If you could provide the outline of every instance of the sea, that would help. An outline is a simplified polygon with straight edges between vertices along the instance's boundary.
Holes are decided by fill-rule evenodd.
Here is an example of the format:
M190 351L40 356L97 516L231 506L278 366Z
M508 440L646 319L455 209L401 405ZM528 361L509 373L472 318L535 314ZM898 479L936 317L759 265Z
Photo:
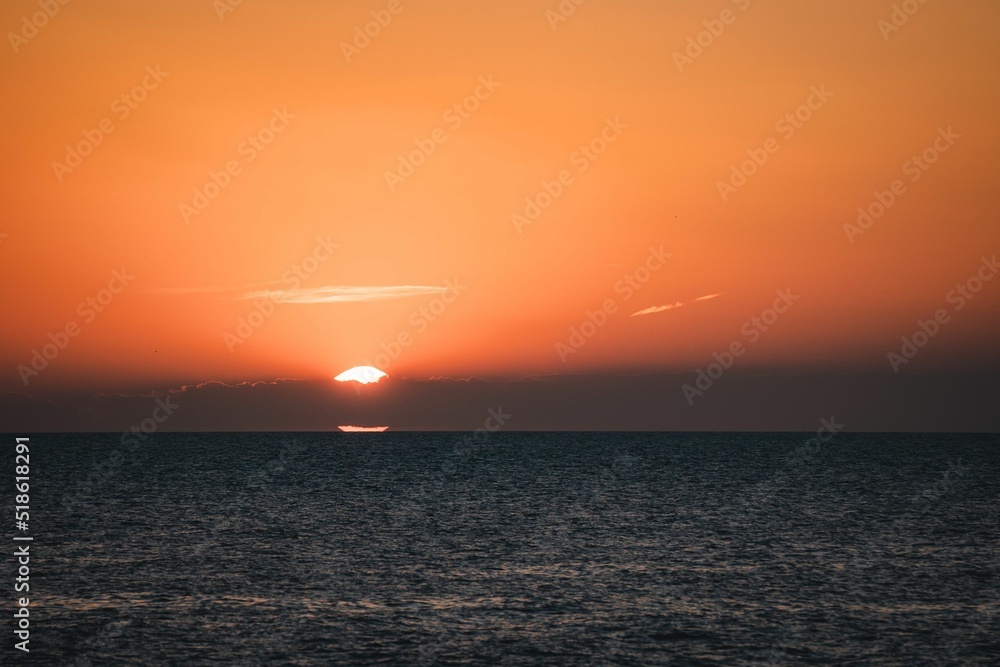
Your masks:
M35 434L30 439L30 527L21 533L8 523L8 555L19 545L10 536L30 536L30 653L14 649L14 558L6 556L2 664L72 665L1000 665L1000 435L804 433L488 433L157 433L137 439L115 434ZM4 512L14 513L14 492L5 481Z

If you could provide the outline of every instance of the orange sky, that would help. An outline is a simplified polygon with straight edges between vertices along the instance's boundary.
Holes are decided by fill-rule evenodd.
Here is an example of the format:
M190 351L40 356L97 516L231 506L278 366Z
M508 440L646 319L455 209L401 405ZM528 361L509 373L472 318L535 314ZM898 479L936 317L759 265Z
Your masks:
M2 335L3 389L25 389L18 368L68 325L79 332L29 384L31 390L81 383L97 385L278 377L324 377L376 358L394 340L409 341L382 368L411 377L697 369L738 340L748 344L740 367L892 371L885 357L940 307L951 315L939 334L903 372L997 370L1000 280L990 282L960 311L946 296L1000 249L996 168L1000 5L990 0L928 3L885 40L877 22L891 16L893 2L675 2L590 0L553 28L546 15L556 0L495 3L428 0L390 2L244 2L221 18L211 0L139 3L120 0L75 1L61 7L29 40L9 36L1 59L3 139L0 269L5 320ZM906 190L868 230L850 240L844 227L898 178ZM556 347L609 298L616 309L582 348L561 360ZM777 151L724 202L717 183L771 139ZM788 288L801 298L753 343L742 328ZM675 54L726 9L730 23L680 72ZM266 293L278 302L245 342L226 338L254 309L251 292ZM530 224L519 227L511 218L563 173L562 193ZM919 179L904 164L934 144L941 128L959 135ZM38 3L10 0L0 10L4 33L23 33ZM638 291L615 288L661 247L672 256ZM343 48L374 12L392 20L348 61ZM386 177L419 142L435 149L409 177L389 187ZM183 209L227 165L236 173L202 212ZM116 270L133 276L98 314L84 304L107 288ZM71 172L58 166L87 133L101 141ZM812 98L815 108L793 133L778 122ZM603 134L611 142L592 160L578 151ZM480 96L463 118L452 108L478 92ZM679 302L682 306L634 318L632 312ZM457 281L460 294L436 291ZM833 94L820 103L816 88Z

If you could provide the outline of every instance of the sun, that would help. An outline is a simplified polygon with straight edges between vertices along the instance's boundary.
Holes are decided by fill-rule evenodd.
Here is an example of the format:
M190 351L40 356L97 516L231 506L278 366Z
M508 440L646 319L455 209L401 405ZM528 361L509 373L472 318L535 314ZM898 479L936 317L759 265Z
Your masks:
M338 375L334 378L336 381L345 382L353 381L361 384L376 383L380 381L383 377L387 377L386 373L372 366L358 366L347 370Z

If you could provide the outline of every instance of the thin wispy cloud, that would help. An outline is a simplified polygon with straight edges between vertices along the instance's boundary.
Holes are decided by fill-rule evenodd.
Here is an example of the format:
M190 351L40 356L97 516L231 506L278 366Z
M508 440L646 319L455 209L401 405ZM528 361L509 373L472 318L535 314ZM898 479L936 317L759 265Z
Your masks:
M677 303L667 305L650 307L632 314L631 316L636 316L653 314L680 307L684 305L683 302L678 301Z
M650 307L636 312L630 315L631 317L649 315L662 312L669 310L678 308L698 302L704 301L716 298L723 295L723 293L714 293L698 297L687 302L678 301L672 304Z
M398 299L431 294L441 294L448 291L448 287L402 285L400 286L330 286L282 290L267 290L247 292L242 298L247 299L256 299L263 298L283 303L309 304L366 302Z

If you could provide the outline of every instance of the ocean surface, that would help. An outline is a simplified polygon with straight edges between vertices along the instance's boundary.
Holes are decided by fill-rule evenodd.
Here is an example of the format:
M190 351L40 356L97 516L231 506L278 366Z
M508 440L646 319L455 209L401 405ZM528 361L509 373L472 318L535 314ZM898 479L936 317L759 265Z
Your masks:
M120 434L36 435L31 438L31 653L13 651L11 585L5 583L2 664L103 665L1000 665L1000 437L993 435L915 435L839 434L821 443L806 434L498 433L384 433L157 434L123 444ZM4 492L3 510L13 512L13 492Z

